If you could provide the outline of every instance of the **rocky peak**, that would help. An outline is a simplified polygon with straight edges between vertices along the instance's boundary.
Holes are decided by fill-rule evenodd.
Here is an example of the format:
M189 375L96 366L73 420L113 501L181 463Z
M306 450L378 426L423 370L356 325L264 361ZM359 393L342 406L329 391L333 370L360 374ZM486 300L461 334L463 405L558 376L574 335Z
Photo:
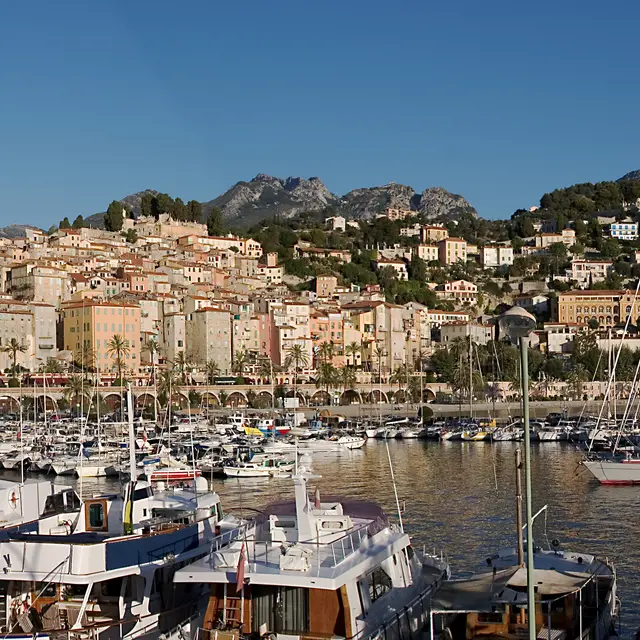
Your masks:
M468 214L477 217L477 212L473 206L461 196L450 192L440 187L431 187L422 192L417 208L419 212L431 219L444 217L449 219Z

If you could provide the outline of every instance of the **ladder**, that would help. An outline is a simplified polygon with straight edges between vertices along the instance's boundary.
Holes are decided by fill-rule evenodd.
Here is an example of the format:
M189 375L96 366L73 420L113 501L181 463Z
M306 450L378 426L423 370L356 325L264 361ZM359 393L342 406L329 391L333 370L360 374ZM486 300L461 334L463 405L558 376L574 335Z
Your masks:
M223 618L223 623L228 627L240 627L243 623L244 594L243 593L239 596L228 596L228 586L225 582L224 587Z

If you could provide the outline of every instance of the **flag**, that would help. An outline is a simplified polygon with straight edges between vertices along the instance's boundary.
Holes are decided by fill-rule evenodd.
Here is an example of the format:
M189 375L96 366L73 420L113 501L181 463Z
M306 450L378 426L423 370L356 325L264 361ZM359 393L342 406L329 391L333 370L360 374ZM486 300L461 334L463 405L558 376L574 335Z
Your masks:
M314 506L317 509L321 509L320 492L319 487L316 487L315 493L315 497Z
M245 546L243 541L241 548L240 555L237 568L237 587L236 592L240 592L242 589L244 584L245 570Z

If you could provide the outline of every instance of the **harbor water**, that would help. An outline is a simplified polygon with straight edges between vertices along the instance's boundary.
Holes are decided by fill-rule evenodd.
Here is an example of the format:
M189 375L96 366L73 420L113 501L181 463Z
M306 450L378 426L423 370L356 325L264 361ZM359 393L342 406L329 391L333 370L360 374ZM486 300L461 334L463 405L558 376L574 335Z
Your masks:
M503 547L515 547L515 450L522 443L448 442L400 441L388 441L388 450L393 464L405 529L412 537L417 548L440 551L447 556L456 577L483 570L484 558ZM534 512L548 504L548 511L538 517L534 529L535 542L545 546L557 538L561 548L587 552L612 559L617 568L621 601L621 636L629 638L640 625L640 583L637 578L637 569L640 565L640 547L635 536L638 525L637 504L640 487L603 487L578 464L582 454L572 445L564 443L545 443L532 445L533 502ZM370 441L360 450L313 455L313 471L323 477L309 484L318 486L322 495L339 495L352 498L378 501L390 515L397 512L385 441ZM291 480L278 478L264 479L234 478L212 481L227 512L258 510L270 502L293 496ZM118 488L114 480L85 480L82 488L85 496Z

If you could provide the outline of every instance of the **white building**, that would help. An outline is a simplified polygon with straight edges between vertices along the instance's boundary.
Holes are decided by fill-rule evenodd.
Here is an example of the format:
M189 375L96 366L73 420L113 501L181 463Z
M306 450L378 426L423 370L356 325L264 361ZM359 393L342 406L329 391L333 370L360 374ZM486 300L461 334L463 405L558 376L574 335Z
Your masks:
M573 260L571 264L571 271L567 275L578 284L581 288L588 287L591 283L604 281L613 269L613 261L609 260Z
M513 249L510 245L492 244L481 246L480 253L481 264L483 268L493 268L506 265L512 265L514 260L514 254Z
M634 240L638 239L638 223L627 220L622 222L615 222L610 225L609 230L609 234L611 238L619 240Z
M400 280L408 280L408 272L406 263L402 260L396 260L390 259L380 258L375 262L376 270L378 271L384 268L390 267L396 271L396 277Z

